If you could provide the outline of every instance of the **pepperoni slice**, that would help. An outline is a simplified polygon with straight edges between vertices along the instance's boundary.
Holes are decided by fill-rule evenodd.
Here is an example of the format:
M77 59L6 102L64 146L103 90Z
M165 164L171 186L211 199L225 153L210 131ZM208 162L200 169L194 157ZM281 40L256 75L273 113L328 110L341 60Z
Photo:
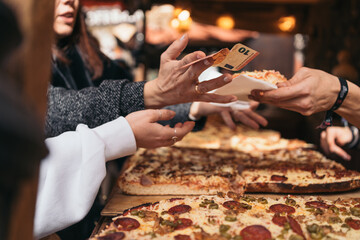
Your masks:
M191 226L193 222L192 221L191 219L184 218L180 218L175 221L176 222L179 224L175 227L175 230L181 230Z
M309 201L311 202L307 202L304 204L308 207L321 208L325 209L329 208L329 204L328 206L326 203L319 201Z
M282 227L283 226L284 226L287 221L286 217L282 216L280 216L277 212L272 219L272 222L277 225Z
M303 237L303 239L306 239L304 235L300 225L293 217L289 216L287 216L290 226L293 231L299 235Z
M242 240L270 240L272 239L271 232L263 226L261 225L250 225L252 226L248 226L241 230L240 235L242 238Z
M140 226L140 223L135 219L127 217L123 217L125 218L119 218L114 221L114 223L117 227L119 230L130 231L136 229Z
M190 236L188 235L184 235L181 234L177 235L173 238L176 240L191 240Z
M125 236L126 235L122 232L114 232L116 233L109 234L105 236L99 237L98 236L98 240L122 240Z
M227 201L223 203L223 206L228 209L236 209L240 208L240 204L241 206L240 202L234 201Z
M346 224L347 224L352 228L356 230L359 230L360 228L360 220L356 220L351 218L348 218L345 220Z
M270 205L270 210L275 213L286 213L290 214L295 213L295 208L284 204L275 204L271 206Z
M272 181L278 181L283 182L287 180L288 178L284 176L278 175L272 175L271 178Z
M179 205L172 207L168 210L168 213L172 215L185 213L190 211L192 208L188 205L183 204Z
M178 200L183 200L185 198L172 198L168 201L172 202Z

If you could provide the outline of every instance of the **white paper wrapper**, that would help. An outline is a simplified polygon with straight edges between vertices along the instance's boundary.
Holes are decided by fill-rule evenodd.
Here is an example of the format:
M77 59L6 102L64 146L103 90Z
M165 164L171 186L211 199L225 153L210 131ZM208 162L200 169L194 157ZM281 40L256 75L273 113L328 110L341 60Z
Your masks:
M222 87L215 90L214 93L216 93L222 95L234 95L238 97L238 100L243 101L249 102L248 95L250 95L251 91L255 89L264 90L270 90L277 89L277 86L275 85L258 79L244 75L242 75L242 74L232 80L232 82Z
M249 109L250 107L250 102L246 101L234 101L236 102L226 103L210 103L217 106L225 107L229 107L233 110L242 110Z

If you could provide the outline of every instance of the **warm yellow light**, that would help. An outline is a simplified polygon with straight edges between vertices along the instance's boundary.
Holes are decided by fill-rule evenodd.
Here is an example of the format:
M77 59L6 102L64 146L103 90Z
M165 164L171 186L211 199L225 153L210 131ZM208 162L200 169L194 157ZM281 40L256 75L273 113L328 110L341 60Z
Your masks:
M225 29L233 29L235 25L235 22L232 16L228 15L223 15L225 16L221 16L217 19L216 23L218 27Z
M170 25L172 28L177 29L179 27L180 23L180 21L176 18L175 18L171 20Z
M183 9L178 7L174 9L173 14L175 18L176 16L176 19L183 10Z
M296 20L294 16L289 16L287 17L281 17L278 22L278 26L280 30L286 32L290 32L294 29L296 24Z
M190 12L187 10L183 10L183 12L182 10L178 16L178 19L181 21L186 21L190 16Z

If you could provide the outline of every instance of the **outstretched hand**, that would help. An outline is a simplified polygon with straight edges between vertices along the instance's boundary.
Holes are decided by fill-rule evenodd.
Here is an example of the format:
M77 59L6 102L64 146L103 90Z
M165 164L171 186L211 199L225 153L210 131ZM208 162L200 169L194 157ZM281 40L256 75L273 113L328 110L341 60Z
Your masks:
M351 142L352 138L352 133L349 127L328 127L327 129L321 132L321 146L325 153L327 154L334 153L346 160L350 160L351 156L347 153L341 147L350 142Z
M286 109L298 112L304 115L308 116L314 113L329 110L335 102L340 88L340 84L337 77L320 70L313 69L302 67L289 81L277 84L278 89L267 91L257 90L253 90L249 98L253 100L274 105Z
M212 114L216 113L220 114L224 121L227 126L233 130L237 129L236 128L236 122L240 122L247 126L255 129L259 129L260 125L265 127L268 123L267 120L263 117L255 112L254 110L258 107L259 103L255 102L251 102L249 109L240 110L236 110L229 108L231 107L226 107L216 106L209 103L199 102L194 102L190 109L190 113L193 117L198 118Z
M177 59L188 43L188 38L186 34L184 36L172 43L166 51L161 56L160 68L158 78L145 84L144 93L145 104L147 108L158 108L163 106L196 101L227 103L237 100L236 96L229 95L225 96L209 93L208 92L225 85L233 80L230 74L226 74L208 81L198 83L198 77L202 72L213 64L213 60L210 58L187 67L182 66L206 56L203 52L199 51L189 54L180 60Z
M170 110L162 109L157 110L145 110L134 112L130 114L125 117L133 131L136 141L137 147L148 148L153 148L173 145L176 141L180 141L183 137L193 129L195 123L190 121L184 123L180 123L176 124L174 128L167 126L163 126L156 121L170 120L175 116L175 112Z

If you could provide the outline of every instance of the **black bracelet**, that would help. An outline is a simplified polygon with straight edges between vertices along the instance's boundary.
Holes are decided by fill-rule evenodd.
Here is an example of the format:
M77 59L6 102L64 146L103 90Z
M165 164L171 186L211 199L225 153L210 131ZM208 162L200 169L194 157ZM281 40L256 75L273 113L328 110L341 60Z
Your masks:
M328 128L326 127L332 126L332 115L334 111L340 107L347 95L348 91L348 86L347 82L344 78L338 77L341 87L336 101L334 104L331 109L326 112L325 118L321 124L318 128L323 129Z

